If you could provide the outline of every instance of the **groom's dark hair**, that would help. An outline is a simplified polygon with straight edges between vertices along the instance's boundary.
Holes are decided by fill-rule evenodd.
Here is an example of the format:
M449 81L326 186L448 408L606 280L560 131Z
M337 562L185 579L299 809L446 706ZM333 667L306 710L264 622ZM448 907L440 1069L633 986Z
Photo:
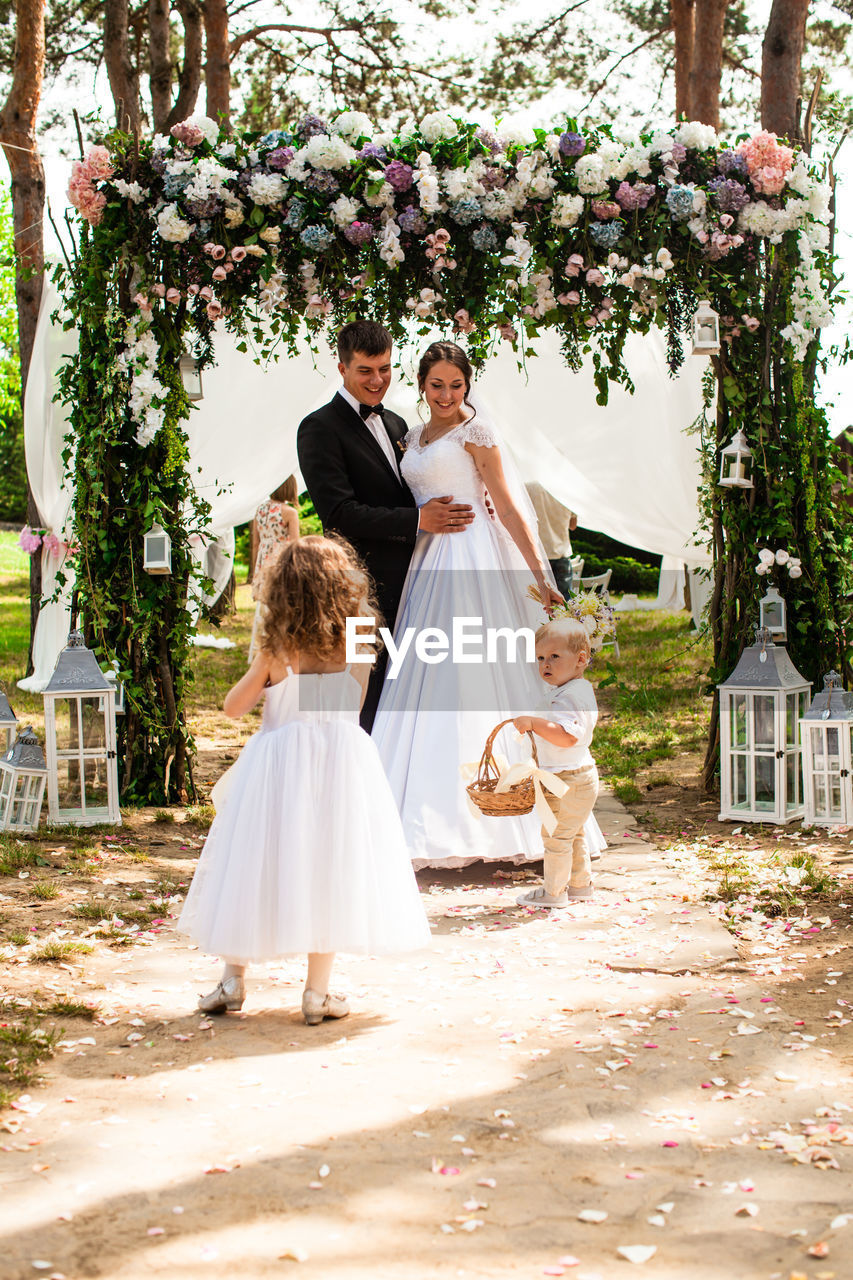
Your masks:
M339 331L337 339L338 356L341 363L348 365L356 352L360 352L368 356L377 356L391 350L393 343L392 335L386 328L377 322L368 320L358 320L347 324Z

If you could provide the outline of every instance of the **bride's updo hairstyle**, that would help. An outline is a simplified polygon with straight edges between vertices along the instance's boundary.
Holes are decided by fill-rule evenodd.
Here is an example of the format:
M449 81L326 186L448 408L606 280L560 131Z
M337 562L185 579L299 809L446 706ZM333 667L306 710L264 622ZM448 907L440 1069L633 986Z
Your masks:
M471 364L464 350L456 344L448 341L438 341L431 344L424 353L419 364L417 376L419 390L423 395L426 380L432 368L438 363L446 362L458 368L465 381L465 397L463 402L473 413L473 407L467 398L470 393L473 373Z

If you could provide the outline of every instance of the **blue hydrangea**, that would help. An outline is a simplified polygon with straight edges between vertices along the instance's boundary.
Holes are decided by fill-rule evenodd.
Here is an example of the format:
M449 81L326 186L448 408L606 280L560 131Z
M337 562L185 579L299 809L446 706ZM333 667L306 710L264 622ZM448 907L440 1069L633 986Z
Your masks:
M694 192L692 188L677 183L671 187L666 196L666 203L672 216L678 220L686 220L692 216L694 209Z
M304 202L294 198L290 201L283 221L283 225L292 229L300 229L306 217L306 206Z
M589 227L589 234L594 243L604 248L609 249L613 248L623 233L624 227L620 221L616 220L605 223L599 222L592 222Z
M182 173L167 175L164 180L163 187L164 195L169 199L173 199L180 196L193 179L193 175Z
M293 136L289 131L283 130L274 130L269 132L260 139L257 145L259 149L272 149L290 145L293 140Z
M496 234L492 226L488 224L484 224L474 230L471 234L471 241L474 248L481 252L490 252L496 249L498 242Z
M328 228L315 224L311 224L303 229L300 234L300 239L303 245L312 252L322 252L329 248L335 241L335 233Z
M465 226L481 220L483 214L480 202L474 197L462 197L452 202L449 206L450 217L459 224Z

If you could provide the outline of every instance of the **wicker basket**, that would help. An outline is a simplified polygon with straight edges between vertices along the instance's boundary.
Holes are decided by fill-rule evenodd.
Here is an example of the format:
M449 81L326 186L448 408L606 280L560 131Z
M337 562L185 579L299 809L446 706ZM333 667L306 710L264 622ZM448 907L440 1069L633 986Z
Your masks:
M492 754L493 743L499 730L514 722L510 718L495 726L487 739L480 761L476 780L466 788L471 800L485 816L520 816L530 813L534 807L535 795L533 779L528 777L499 794L495 791L499 778L499 771ZM530 733L534 761L538 768L538 757L534 735Z

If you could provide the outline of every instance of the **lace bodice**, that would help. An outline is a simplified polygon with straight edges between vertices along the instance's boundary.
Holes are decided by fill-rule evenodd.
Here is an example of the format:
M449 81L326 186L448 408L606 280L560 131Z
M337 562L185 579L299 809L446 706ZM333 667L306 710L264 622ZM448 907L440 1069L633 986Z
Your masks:
M470 503L478 515L486 514L483 483L471 454L466 450L465 445L471 443L488 447L497 447L497 441L491 429L480 421L475 416L425 446L421 444L423 426L414 427L403 439L404 452L401 467L401 472L419 505L437 496L452 495L457 501Z
M322 721L346 719L358 724L361 693L360 684L348 666L342 671L326 673L292 673L266 690L263 718L263 730L273 730L292 720L307 720Z

